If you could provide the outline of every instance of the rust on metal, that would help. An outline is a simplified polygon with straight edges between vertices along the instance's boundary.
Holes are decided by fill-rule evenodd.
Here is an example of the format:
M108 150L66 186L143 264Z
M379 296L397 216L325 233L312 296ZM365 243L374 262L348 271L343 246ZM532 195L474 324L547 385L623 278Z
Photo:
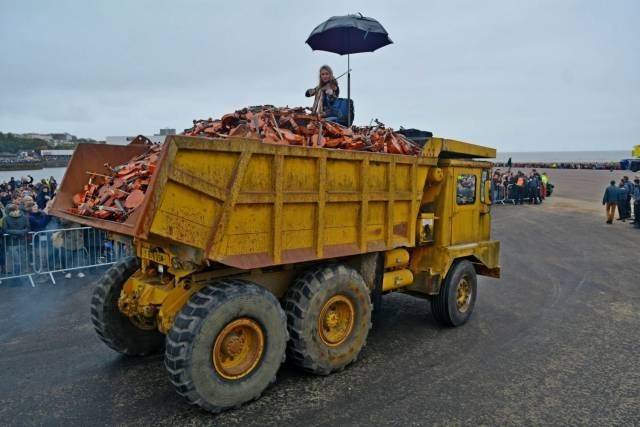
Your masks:
M158 153L163 149L161 145L146 143L144 137L140 136L136 138L134 146L141 146L147 148L144 152L136 155L126 163L114 166L107 162L102 165L106 173L91 171L85 171L89 176L89 182L83 186L83 190L74 194L72 198L72 206L67 208L67 212L75 215L92 217L119 222L125 221L137 207L142 204L154 170L159 157Z

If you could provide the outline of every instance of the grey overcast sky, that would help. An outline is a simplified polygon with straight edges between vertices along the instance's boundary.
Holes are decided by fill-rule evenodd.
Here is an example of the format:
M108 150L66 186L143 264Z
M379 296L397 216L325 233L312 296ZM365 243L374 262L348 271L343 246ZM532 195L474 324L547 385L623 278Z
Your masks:
M640 0L613 0L475 1L244 1L68 1L0 0L0 132L64 132L101 139L108 135L152 134L162 127L186 128L194 118L216 117L250 104L309 105L303 91L316 83L319 65L330 64L337 75L346 69L346 56L313 51L303 42L315 26L332 15L361 12L382 22L394 43L375 52L352 55L352 93L356 109L356 124L368 124L374 117L393 127L416 127L443 136L496 147L502 151L627 150L640 141ZM342 79L341 90L346 95L346 81Z

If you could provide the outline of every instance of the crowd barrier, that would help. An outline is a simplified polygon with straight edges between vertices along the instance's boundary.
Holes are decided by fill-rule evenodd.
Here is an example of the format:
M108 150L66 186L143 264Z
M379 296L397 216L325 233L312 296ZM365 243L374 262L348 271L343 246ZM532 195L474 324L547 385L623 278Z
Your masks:
M496 204L515 204L515 199L513 189L513 184L510 184L506 186L501 185L494 191L492 203Z
M517 192L514 184L508 184L507 186L501 185L496 189L492 190L492 203L497 204L516 204ZM522 200L529 201L529 194L527 189L523 189L524 192L522 196ZM545 189L549 195L549 190L545 188Z
M0 280L5 280L19 278L26 278L30 281L31 285L35 287L34 279L48 276L55 285L55 280L53 273L61 272L70 273L105 265L112 264L123 258L134 254L134 248L129 245L110 240L104 231L89 227L78 227L74 228L55 229L29 233L25 236L17 237L4 234L0 242Z

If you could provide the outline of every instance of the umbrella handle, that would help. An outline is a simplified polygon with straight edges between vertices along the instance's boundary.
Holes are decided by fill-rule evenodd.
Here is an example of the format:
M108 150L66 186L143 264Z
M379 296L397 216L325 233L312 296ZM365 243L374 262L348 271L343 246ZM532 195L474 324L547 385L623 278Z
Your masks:
M352 71L353 70L349 68L349 69L337 77L334 78L337 80L346 75Z

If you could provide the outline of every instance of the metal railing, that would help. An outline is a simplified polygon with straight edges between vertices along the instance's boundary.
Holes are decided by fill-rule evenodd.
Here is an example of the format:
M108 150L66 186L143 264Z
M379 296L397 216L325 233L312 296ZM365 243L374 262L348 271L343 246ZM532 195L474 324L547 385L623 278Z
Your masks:
M501 185L492 192L492 202L495 204L515 204L519 200L526 201L532 198L529 188L525 186L525 187L519 189L513 184L508 184L507 186ZM542 186L537 192L546 192L547 190L546 186ZM547 198L545 193L543 198L541 193L540 198L541 199Z
M513 184L508 184L507 186L501 185L492 193L493 200L491 201L495 204L505 204L509 203L511 204L515 204L515 196L513 186Z
M19 278L27 278L35 288L34 278L47 275L55 285L53 273L78 271L114 263L119 260L134 253L134 249L130 245L110 240L104 231L89 227L77 227L73 228L55 229L28 233L22 236L2 235L0 241L0 280L5 280Z

